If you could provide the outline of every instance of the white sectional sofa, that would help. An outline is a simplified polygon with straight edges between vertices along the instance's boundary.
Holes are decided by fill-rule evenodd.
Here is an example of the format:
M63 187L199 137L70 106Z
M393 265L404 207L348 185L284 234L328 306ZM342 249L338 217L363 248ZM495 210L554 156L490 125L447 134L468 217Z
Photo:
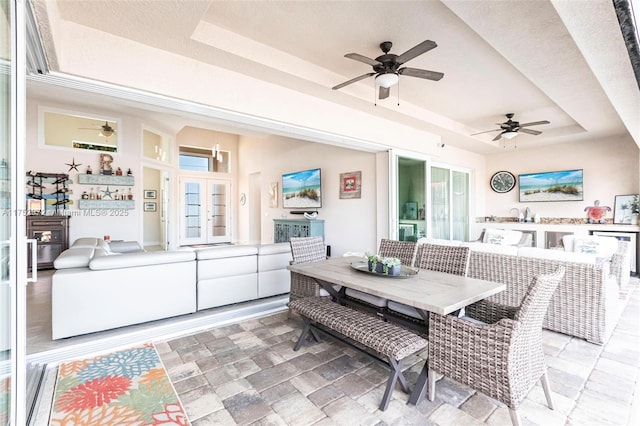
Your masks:
M52 338L57 339L191 313L201 310L290 292L290 276L287 267L291 259L290 245L286 243L251 246L234 245L166 252L145 252L136 244L108 244L97 238L80 238L54 261L56 270L52 278Z

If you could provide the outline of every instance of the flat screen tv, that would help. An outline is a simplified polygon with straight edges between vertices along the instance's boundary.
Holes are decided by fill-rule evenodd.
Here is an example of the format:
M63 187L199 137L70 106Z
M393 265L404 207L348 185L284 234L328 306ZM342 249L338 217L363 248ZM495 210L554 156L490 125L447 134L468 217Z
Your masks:
M523 174L519 175L519 202L539 202L562 201L583 201L583 169L577 170L571 170Z
M321 168L314 169L289 173L282 175L283 208L296 208L305 209L318 208L322 207Z

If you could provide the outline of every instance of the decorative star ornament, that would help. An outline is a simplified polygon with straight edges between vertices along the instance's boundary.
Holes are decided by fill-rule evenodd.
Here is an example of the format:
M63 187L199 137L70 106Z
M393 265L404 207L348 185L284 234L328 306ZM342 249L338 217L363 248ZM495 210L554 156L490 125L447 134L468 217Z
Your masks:
M70 172L72 170L78 171L78 167L82 165L83 164L77 163L75 163L75 158L73 158L72 163L64 163L70 167L68 171Z
M102 198L105 199L112 199L112 194L108 186L106 189L106 190L101 191L103 194Z

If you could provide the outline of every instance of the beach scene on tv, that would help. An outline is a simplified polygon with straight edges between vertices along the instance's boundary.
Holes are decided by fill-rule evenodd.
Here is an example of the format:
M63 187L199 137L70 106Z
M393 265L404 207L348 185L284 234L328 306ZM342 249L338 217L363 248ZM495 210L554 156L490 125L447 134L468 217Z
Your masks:
M284 208L318 208L322 206L321 201L321 176L320 169L310 170L290 173L282 175L283 203Z
M579 201L583 200L583 170L565 170L567 171L548 172L525 174L519 175L520 195L520 202L555 201Z

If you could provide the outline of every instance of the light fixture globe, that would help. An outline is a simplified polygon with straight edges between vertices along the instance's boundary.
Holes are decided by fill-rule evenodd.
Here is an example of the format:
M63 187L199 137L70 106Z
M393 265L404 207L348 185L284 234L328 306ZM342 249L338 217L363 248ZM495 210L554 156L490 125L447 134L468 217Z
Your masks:
M509 131L504 133L503 133L502 137L503 137L509 140L515 138L518 134L517 132L513 131Z
M399 79L399 78L398 74L391 72L388 73L380 74L376 76L375 81L377 85L386 88L388 88L398 83Z

